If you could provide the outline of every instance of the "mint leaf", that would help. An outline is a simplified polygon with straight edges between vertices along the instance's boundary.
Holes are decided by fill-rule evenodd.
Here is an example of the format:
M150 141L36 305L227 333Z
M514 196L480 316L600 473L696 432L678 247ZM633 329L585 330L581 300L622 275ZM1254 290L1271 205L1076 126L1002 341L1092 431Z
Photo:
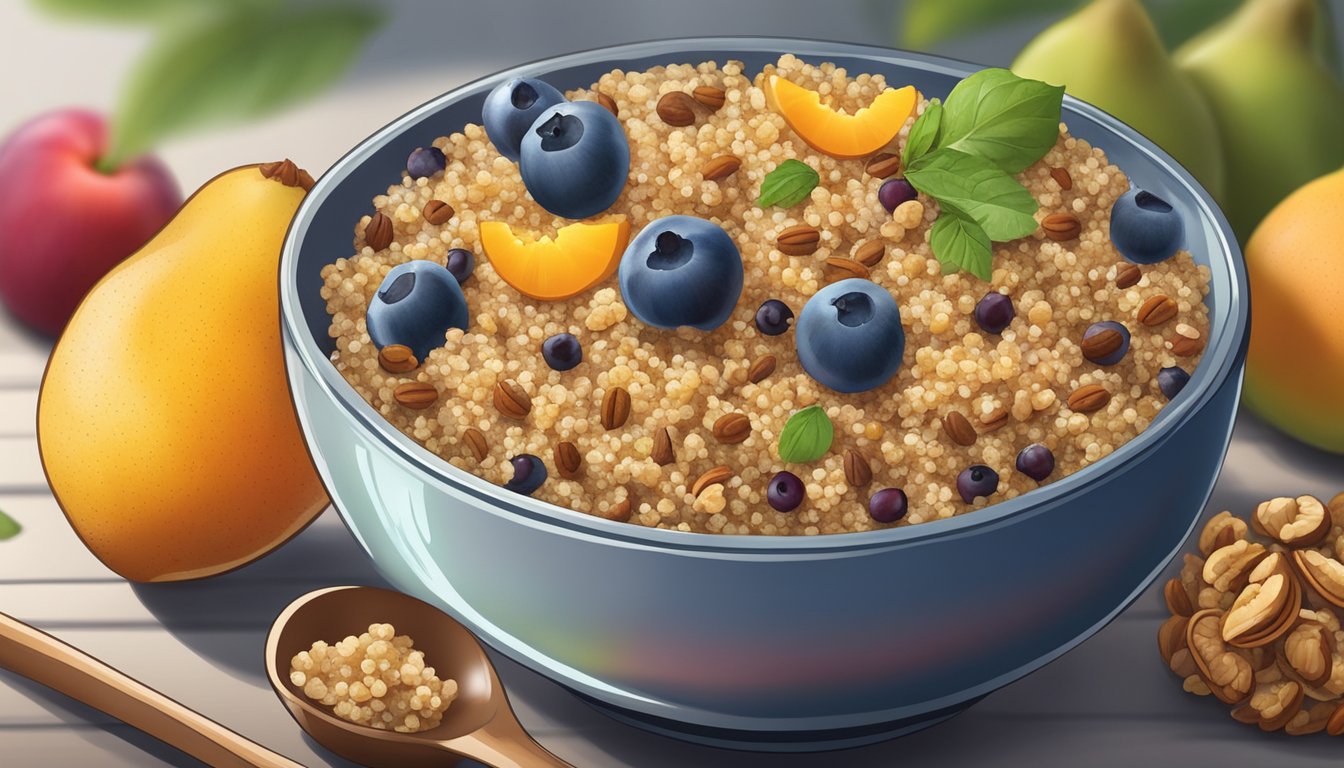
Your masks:
M977 223L991 240L1000 242L1012 240L1031 234L1038 226L1034 216L1039 206L1032 195L1011 176L988 161L953 149L939 149L920 158L906 169L905 177L916 189L937 200L944 207L952 207Z
M327 87L339 77L356 56L366 38L381 24L381 12L367 7L345 4L291 6L286 4L259 11L249 3L236 3L221 7L219 12L184 16L167 26L135 67L115 114L110 151L102 164L108 168L148 150L164 138L211 123L230 122L256 117L295 103Z
M1008 173L1020 172L1041 158L1057 141L1064 88L1020 77L1007 70L990 68L980 71L962 80L950 93L944 105L939 147L952 149L986 159Z
M989 237L980 226L960 212L946 207L930 229L930 242L934 255L943 266L943 273L947 274L958 269L969 272L982 280L989 281L992 275L992 245Z
M763 182L757 204L762 208L777 205L785 208L792 207L808 197L819 182L819 173L804 162L794 159L787 159L767 174Z
M21 526L14 520L2 511L0 511L0 542L15 537L21 530Z
M938 99L933 99L913 124L907 138L902 157L902 163L907 167L915 160L927 153L937 141L944 109Z
M820 405L813 405L795 412L786 423L779 437L779 453L782 460L789 463L807 463L817 460L829 450L833 439L833 424Z

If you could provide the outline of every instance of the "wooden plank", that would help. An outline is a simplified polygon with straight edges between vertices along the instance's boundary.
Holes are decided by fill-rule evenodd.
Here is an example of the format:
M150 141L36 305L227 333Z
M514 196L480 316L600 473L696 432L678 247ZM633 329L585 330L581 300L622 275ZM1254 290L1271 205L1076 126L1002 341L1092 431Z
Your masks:
M88 582L121 582L120 578L87 550L52 497L48 495L0 495L0 506L24 527L14 539L0 543L0 596L8 591L6 585L57 582L78 586ZM226 575L198 582L204 588L228 588L232 585L273 582L302 583L346 583L375 583L378 579L368 559L333 510L328 508L303 532L271 554L248 566ZM77 618L77 612L72 610L66 618Z
M37 388L14 388L10 389L0 389L0 437L34 437L36 432L36 412L38 393Z
M33 436L8 437L0 436L0 494L43 492L47 488L47 484L40 460L37 442Z

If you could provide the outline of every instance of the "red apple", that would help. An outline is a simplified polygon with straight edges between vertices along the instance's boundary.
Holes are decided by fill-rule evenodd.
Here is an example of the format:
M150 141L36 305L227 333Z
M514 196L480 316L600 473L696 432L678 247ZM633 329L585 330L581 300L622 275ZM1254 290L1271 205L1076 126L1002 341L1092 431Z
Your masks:
M179 188L163 163L151 156L140 157L106 173L96 167L107 147L107 125L103 117L87 110L69 109L43 114L20 127L0 145L0 297L17 318L49 336L58 334L87 291L118 262L135 252L168 221L182 202Z

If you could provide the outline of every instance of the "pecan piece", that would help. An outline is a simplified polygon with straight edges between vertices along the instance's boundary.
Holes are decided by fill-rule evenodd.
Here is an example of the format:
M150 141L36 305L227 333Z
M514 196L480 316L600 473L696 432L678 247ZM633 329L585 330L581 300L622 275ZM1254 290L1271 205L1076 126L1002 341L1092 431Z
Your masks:
M525 390L514 381L505 379L498 381L493 391L493 403L495 407L502 415L515 420L524 420L532 408L532 402Z
M605 430L612 430L622 427L628 419L631 409L631 400L628 392L625 388L617 386L610 389L605 393L601 404L601 422Z
M820 233L817 228L804 224L800 224L786 228L777 237L776 246L779 251L787 255L800 256L808 255L815 252L819 245Z

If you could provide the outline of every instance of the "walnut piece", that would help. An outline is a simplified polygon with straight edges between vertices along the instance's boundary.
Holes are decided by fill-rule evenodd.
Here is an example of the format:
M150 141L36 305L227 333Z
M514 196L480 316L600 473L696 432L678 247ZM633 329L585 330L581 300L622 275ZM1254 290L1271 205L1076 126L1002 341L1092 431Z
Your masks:
M1331 516L1321 502L1310 494L1294 498L1280 497L1261 503L1257 508L1254 515L1257 530L1287 546L1299 547L1312 546L1323 540L1329 532L1332 524Z
M1244 540L1238 540L1211 553L1205 563L1202 574L1204 581L1221 592L1238 591L1248 580L1250 571L1266 551L1265 547L1257 543Z
M1244 539L1248 530L1247 524L1241 519L1234 516L1228 511L1222 511L1210 519L1205 525L1199 537L1198 548L1203 555L1207 556L1217 549L1232 543L1237 540Z
M1220 700L1229 705L1239 703L1250 694L1254 680L1254 674L1251 664L1242 654L1226 645L1222 639L1221 626L1224 614L1215 608L1198 612L1190 619L1187 630L1187 642L1198 671L1210 689Z

